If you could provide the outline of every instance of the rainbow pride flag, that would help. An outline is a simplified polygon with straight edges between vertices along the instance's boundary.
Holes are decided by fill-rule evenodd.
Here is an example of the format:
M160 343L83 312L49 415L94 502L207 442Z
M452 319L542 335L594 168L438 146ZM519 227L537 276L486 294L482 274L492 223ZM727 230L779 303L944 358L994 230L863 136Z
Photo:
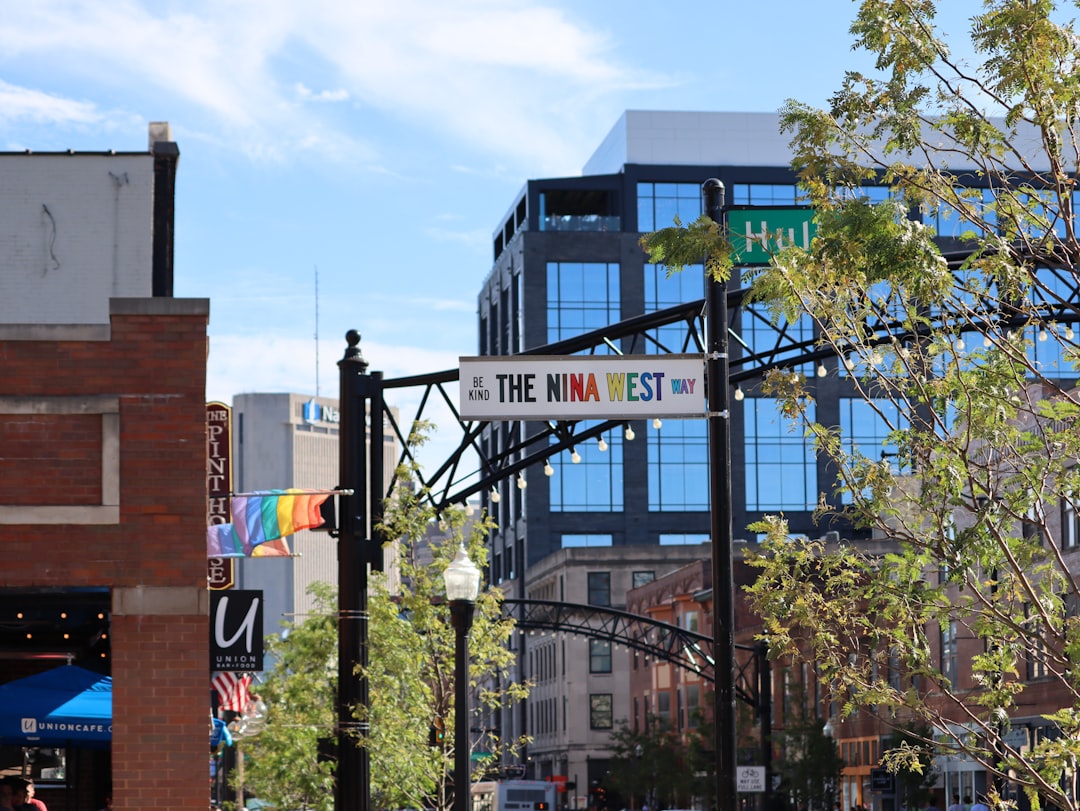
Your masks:
M290 555L288 544L282 539L300 530L318 527L324 522L319 508L331 496L332 492L285 489L240 494L231 496L232 523L210 525L207 532L207 557L254 557Z

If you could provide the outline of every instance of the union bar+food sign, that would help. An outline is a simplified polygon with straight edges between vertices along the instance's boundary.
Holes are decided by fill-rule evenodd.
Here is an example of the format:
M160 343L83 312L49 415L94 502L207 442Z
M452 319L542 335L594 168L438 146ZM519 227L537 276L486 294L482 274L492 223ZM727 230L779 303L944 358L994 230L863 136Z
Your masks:
M493 420L550 419L635 419L659 417L704 417L706 409L703 356L699 355L667 355L605 356L507 356L463 357L459 359L460 409L462 418Z

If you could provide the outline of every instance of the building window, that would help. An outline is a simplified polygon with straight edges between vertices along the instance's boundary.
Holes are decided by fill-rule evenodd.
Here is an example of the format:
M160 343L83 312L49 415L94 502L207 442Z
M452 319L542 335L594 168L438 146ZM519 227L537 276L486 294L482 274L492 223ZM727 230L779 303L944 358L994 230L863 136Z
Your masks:
M699 631L699 612L695 610L687 610L683 616L683 625L684 629L695 633Z
M788 205L792 206L805 204L798 187L793 184L743 184L735 183L732 189L732 205L741 205L772 206Z
M1080 543L1080 524L1078 524L1078 515L1074 493L1064 493L1062 501L1062 549L1075 549Z
M588 590L588 604L598 606L607 607L611 607L611 579L610 572L589 572L587 576Z
M957 684L957 668L958 664L957 651L957 628L955 620L941 623L941 672L943 678L951 688L955 688Z
M871 403L864 399L841 397L838 402L840 417L841 445L843 452L850 457L857 454L870 460L888 462L894 474L902 473L905 466L899 465L898 448L890 436L893 430L908 428L910 423L893 400L876 399ZM853 503L851 493L844 490L841 494L841 502L845 504Z
M634 571L632 574L632 587L637 588L652 582L655 580L655 571Z
M807 346L811 345L814 339L813 322L809 316L803 316L793 323L783 322L776 324L766 306L759 304L744 304L740 309L741 338L748 348L743 351L751 356L762 356L773 362L795 359L805 354ZM791 367L792 372L797 371L811 378L816 374L814 363L805 363Z
M687 721L687 727L691 729L698 727L701 721L701 711L700 686L695 684L690 684L685 686Z
M615 263L591 262L548 262L547 267L547 294L548 342L557 342L620 321L620 304L619 265ZM606 347L597 348L596 353L610 354Z
M644 313L650 313L700 299L704 293L704 266L700 264L686 265L681 272L669 274L667 267L661 264L644 264ZM651 354L665 354L691 351L692 347L688 347L689 333L684 323L679 322L648 331L644 347L635 351Z
M610 641L589 639L589 673L612 673L612 650Z
M541 231L603 231L618 232L621 228L620 218L616 213L615 193L609 190L575 189L548 189L539 193L539 203L540 209L539 226Z
M607 448L601 452L599 442L585 442L573 449L579 455L579 462L574 463L570 453L558 453L549 458L549 463L555 471L548 479L550 510L554 512L616 512L624 509L623 490L623 442L621 432L615 431L606 439ZM583 421L578 424L578 430L584 431L596 425L597 421ZM551 442L559 441L553 436Z
M638 224L638 232L646 233L673 226L676 217L685 225L694 222L702 215L702 196L700 183L664 183L642 182L637 184Z
M647 441L649 509L653 511L704 511L709 509L709 458L706 420L670 420L665 422L661 430L649 433Z
M775 398L746 398L744 405L744 439L746 458L745 483L747 495L747 509L751 511L784 510L814 510L817 499L817 471L812 444L806 441L798 424L780 416ZM812 421L816 419L814 402L807 405L807 418Z
M707 542L710 536L706 533L663 533L659 535L659 543L661 546L672 545L695 545Z
M661 729L671 729L671 694L667 690L656 693L657 704L656 711L656 717Z
M611 729L613 726L613 707L612 694L590 694L590 729Z
M561 547L563 548L609 547L613 545L613 536L609 534L563 534L561 537Z

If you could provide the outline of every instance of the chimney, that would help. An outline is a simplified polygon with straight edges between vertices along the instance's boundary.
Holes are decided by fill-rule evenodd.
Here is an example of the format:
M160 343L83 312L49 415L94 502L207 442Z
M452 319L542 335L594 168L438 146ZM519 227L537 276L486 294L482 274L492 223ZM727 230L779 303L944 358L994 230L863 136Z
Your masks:
M153 236L152 259L152 296L172 298L173 294L173 272L175 205L175 178L179 155L179 148L171 139L171 128L168 122L149 122L149 148L154 158Z

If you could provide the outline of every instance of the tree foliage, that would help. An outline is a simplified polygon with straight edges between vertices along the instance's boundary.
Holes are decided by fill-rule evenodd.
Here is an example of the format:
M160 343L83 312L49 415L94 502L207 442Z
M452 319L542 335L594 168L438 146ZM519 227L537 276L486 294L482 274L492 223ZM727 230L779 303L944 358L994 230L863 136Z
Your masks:
M712 758L702 752L703 735L694 734L685 740L677 733L661 724L656 718L651 718L646 730L635 732L623 721L611 735L609 773L605 781L608 787L619 794L626 808L642 808L646 805L652 809L692 807L697 799L712 796L715 787L708 779L707 768Z
M928 0L861 0L851 30L857 47L877 57L873 73L850 72L825 110L790 100L780 117L819 230L808 251L791 246L774 256L771 265L747 276L754 298L779 321L812 320L820 341L842 359L841 372L887 431L891 457L809 417L814 383L789 370L773 370L762 386L834 466L838 479L821 494L819 516L845 515L855 526L872 528L877 541L862 545L791 541L782 517L768 517L754 528L767 534L751 599L764 617L773 651L814 660L846 715L873 711L883 722L927 731L922 741L890 754L893 768L924 769L928 754L965 755L1020 787L1034 804L1076 810L1075 770L1080 751L1080 633L1075 555L1080 436L1075 330L1078 256L1074 204L1080 145L1080 39L1052 0L989 0L972 8L969 30L942 32L934 25L938 4ZM1025 748L1009 733L1012 719L1030 714L1033 677L1060 707L1045 722L1053 731ZM645 247L678 257L672 232L645 239ZM960 664L943 639L972 653ZM721 233L707 250L726 251ZM938 235L911 215L938 223ZM868 195L867 185L884 187L884 194Z
M483 570L487 555L484 540L492 525L487 516L474 521L463 509L449 509L438 521L438 532L430 532L437 520L415 487L411 469L401 469L396 498L387 504L382 532L394 544L395 560L385 573L374 573L369 577L368 678L370 709L354 708L356 719L370 722L370 733L361 743L369 749L372 806L383 808L450 808L453 802L454 636L445 599L442 573L462 543L475 563ZM317 607L312 614L287 624L287 632L268 638L267 647L275 666L260 690L269 708L267 727L257 736L244 740L247 790L277 808L329 811L333 808L333 766L317 760L317 739L336 735L337 634L335 590L323 583L313 586ZM513 630L513 621L502 616L500 591L484 588L478 597L469 642L469 677L478 707L489 708L511 704L527 695L527 684L508 680L513 653L505 644ZM489 732L473 737L475 746L491 753L493 759L514 750L522 741L499 741ZM438 723L446 732L445 739L432 747L428 736Z

